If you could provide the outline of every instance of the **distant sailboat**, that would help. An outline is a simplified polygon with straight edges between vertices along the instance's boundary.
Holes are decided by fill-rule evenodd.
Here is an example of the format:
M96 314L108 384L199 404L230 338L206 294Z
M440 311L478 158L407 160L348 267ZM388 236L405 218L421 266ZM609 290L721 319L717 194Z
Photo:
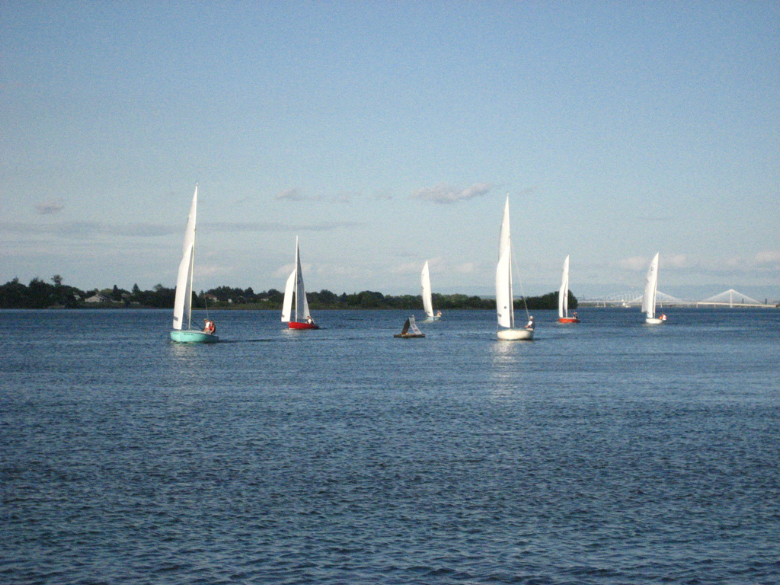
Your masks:
M655 317L656 309L656 303L658 275L659 252L653 258L650 264L647 275L642 304L642 310L646 315L646 324L655 325L661 324L666 321L666 316L662 314L659 319Z
M298 330L315 329L319 329L311 317L306 296L301 266L298 237L296 236L295 266L286 283L281 321L288 323L289 328ZM295 311L293 320L291 317L293 298L295 299Z
M510 229L509 200L507 196L501 228L499 244L499 258L496 271L496 300L497 318L499 329L497 333L498 338L504 340L533 340L533 328L515 328L513 300L512 267L512 255Z
M183 246L183 255L178 271L173 318L173 329L170 333L171 339L176 342L185 343L215 343L220 340L213 332L203 331L191 328L192 291L194 267L194 258L198 189L196 185L185 231ZM185 313L187 322L187 328L183 329Z
M568 310L569 273L569 256L567 255L563 265L561 286L559 291L558 300L558 311L559 317L558 322L567 324L580 322L575 311L573 317L569 317Z
M404 326L401 333L393 335L396 338L423 338L426 336L419 329L416 324L414 316L410 316L405 322Z
M424 310L427 316L426 321L432 321L441 319L441 310L434 314L432 302L432 293L428 261L426 261L422 270L421 276L422 296Z

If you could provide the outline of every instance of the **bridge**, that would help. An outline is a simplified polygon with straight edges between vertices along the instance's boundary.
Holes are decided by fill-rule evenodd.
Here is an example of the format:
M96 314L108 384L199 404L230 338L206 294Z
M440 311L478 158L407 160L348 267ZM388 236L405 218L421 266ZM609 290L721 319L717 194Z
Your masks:
M751 298L733 289L729 290L699 302L695 305L700 306L728 306L729 308L738 307L772 307L773 305L766 304Z
M730 289L719 294L700 301L680 299L662 292L657 291L657 304L661 307L732 307L774 308L776 305L762 303L733 289ZM612 294L598 298L592 298L579 300L579 305L584 307L588 306L595 307L641 307L643 298L643 292L632 290Z

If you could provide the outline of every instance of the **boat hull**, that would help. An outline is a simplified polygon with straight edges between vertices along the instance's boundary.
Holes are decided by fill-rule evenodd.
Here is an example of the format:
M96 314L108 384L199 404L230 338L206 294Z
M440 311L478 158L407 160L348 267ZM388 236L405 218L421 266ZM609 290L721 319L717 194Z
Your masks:
M532 340L534 332L532 329L505 329L503 330L499 330L497 333L498 338L502 340L508 340L512 341L521 340Z
M313 330L320 329L318 325L312 323L302 322L298 322L290 321L288 324L289 329L300 330Z
M580 320L577 318L559 318L557 323L567 324L580 323Z
M171 340L178 343L192 343L213 344L219 342L219 337L215 335L195 330L172 330L170 333Z
M659 325L664 323L665 321L664 319L656 318L646 318L646 324L651 325Z
M397 338L409 339L414 338L425 338L425 334L411 334L407 333L409 334L395 334L394 337Z

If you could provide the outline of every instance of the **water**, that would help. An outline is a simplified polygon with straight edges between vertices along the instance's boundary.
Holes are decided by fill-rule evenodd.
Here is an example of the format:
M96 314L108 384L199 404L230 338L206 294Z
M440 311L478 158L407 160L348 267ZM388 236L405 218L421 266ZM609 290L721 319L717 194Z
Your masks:
M552 313L535 312L539 325L534 343L496 341L492 312L448 312L439 323L420 323L427 339L397 340L406 312L320 312L320 332L283 331L276 312L212 312L224 342L214 346L181 346L168 342L169 311L0 311L0 477L2 485L0 583L532 583L536 584L773 583L780 581L780 372L777 364L780 312L768 310L668 310L669 324L647 328L637 310L581 310L582 325L558 326Z

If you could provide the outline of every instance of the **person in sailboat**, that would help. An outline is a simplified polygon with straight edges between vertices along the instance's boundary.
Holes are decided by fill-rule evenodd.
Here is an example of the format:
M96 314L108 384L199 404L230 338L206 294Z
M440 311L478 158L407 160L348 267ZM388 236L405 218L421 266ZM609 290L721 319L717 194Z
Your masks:
M203 332L209 334L213 335L216 331L216 327L214 322L208 319L204 319L204 327Z
M436 314L437 319L442 317L442 313L441 310L438 310Z
M535 326L533 316L529 316L529 320L527 324L526 324L524 328L528 329L533 330Z
M314 325L314 321L310 314L308 317L307 315L307 323L310 325Z

